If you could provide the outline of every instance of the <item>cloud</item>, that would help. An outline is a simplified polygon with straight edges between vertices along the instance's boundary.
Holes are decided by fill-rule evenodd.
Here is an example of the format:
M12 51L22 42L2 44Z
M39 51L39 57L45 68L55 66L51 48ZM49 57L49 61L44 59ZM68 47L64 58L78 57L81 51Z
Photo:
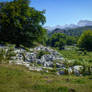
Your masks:
M46 26L45 28L49 30L50 31L54 30L56 28L64 29L69 28L74 28L86 26L92 26L92 21L86 20L81 20L76 24L69 24L71 25L66 24L62 26L61 25L51 26Z
M79 26L92 26L92 21L86 20L80 20L78 23Z

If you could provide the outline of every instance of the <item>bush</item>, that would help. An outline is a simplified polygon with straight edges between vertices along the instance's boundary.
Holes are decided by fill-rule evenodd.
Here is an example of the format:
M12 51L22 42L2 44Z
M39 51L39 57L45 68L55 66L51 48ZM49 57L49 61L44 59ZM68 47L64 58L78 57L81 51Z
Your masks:
M67 36L66 40L66 44L69 45L73 45L77 43L77 37L71 36Z
M87 51L92 51L92 31L85 31L81 36L79 40L78 41L78 46L82 49L89 50Z
M50 45L51 47L55 47L61 50L62 48L63 50L66 43L66 35L62 33L54 33L51 37L51 39L50 37L47 43L47 45Z

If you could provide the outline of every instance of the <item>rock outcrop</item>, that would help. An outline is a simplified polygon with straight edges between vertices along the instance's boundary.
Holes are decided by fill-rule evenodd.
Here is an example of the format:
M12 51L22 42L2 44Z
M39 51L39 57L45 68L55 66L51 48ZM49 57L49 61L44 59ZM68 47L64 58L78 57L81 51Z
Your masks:
M71 65L71 63L75 61L71 60L67 60L67 61L63 58L61 54L55 50L54 50L49 47L40 46L32 49L32 48L27 51L27 50L20 48L15 48L15 47L11 49L9 48L11 47L1 46L0 45L0 49L4 49L6 53L10 51L14 53L9 60L10 65L11 64L14 63L12 64L22 65L26 66L29 70L38 71L42 71L46 72L53 71L58 75L70 74L81 75L84 68L82 65L78 65L69 66L69 64ZM92 72L92 69L90 69L90 72ZM5 58L5 55L4 56Z

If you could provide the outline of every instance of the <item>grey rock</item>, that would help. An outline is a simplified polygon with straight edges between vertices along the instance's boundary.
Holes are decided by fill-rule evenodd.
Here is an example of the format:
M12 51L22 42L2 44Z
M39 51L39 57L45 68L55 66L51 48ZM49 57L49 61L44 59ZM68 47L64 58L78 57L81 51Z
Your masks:
M80 72L82 68L83 70L83 66L77 65L73 67L74 71L74 74L78 76L80 75Z
M60 71L55 74L59 75L64 75L66 73L64 71Z

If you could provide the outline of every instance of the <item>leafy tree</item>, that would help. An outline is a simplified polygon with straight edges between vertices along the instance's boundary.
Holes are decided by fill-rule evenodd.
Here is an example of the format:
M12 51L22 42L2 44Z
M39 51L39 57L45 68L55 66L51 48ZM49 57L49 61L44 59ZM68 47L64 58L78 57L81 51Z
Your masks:
M83 33L78 41L78 46L83 49L85 49L89 51L92 50L92 31L88 30L90 31L86 31Z
M43 32L41 36L41 38L40 36L38 40L40 41L37 41L43 45L46 45L47 40L48 42L48 37L47 30L46 29L42 29L44 30L41 32Z
M49 45L53 47L58 47L60 49L64 49L64 46L67 45L73 45L77 43L78 37L70 36L66 35L62 33L55 33L51 35L50 36L47 42L47 45Z
M66 44L68 45L72 45L77 43L77 41L78 37L71 36L67 36L66 39Z
M66 36L62 33L55 33L55 35L54 33L48 41L47 44L53 47L56 47L60 49L64 49L64 45L66 44Z
M6 2L0 2L0 41L12 43L17 45L18 47L20 44L26 46L31 46L34 41L41 41L43 36L46 32L46 30L42 27L43 25L46 21L45 17L44 15L45 11L39 11L31 7L29 7L30 0L12 0L14 1Z
M62 39L59 40L59 41L55 43L55 47L57 47L61 50L62 48L63 50L66 43L66 41Z

